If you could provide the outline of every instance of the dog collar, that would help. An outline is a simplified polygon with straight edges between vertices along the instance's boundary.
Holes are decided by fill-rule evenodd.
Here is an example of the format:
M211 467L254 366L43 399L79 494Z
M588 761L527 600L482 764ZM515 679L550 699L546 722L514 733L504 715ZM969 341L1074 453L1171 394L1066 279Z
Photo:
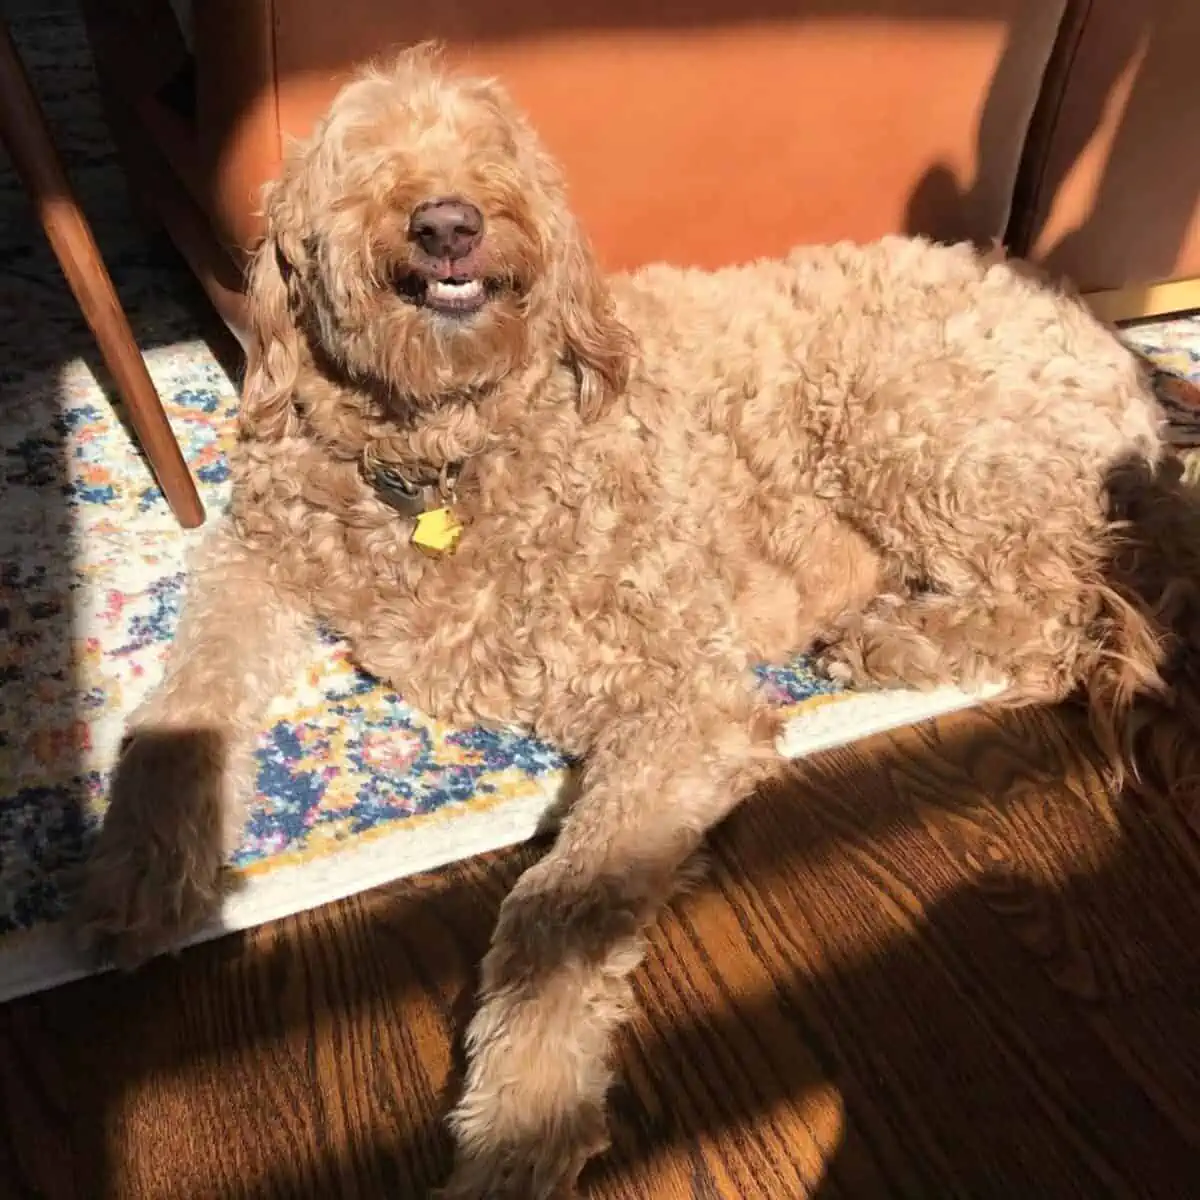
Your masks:
M428 554L439 555L453 551L464 528L451 508L463 468L462 462L445 464L435 481L417 483L392 466L381 465L364 455L364 470L370 483L380 500L402 516L415 522L411 538L414 546Z
M461 470L461 464L456 464L446 472L448 487L440 478L433 482L418 483L411 480L394 467L379 465L370 466L368 479L379 499L406 518L415 519L423 514L444 506L453 499L454 485Z

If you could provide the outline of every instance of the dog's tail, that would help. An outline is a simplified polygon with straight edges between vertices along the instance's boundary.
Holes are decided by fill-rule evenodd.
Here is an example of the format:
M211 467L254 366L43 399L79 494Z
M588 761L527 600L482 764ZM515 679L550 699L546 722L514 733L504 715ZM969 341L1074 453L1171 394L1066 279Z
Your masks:
M1083 689L1092 730L1112 774L1112 785L1136 791L1172 794L1200 786L1200 491L1184 485L1180 467L1173 462L1154 470L1142 462L1115 472L1109 483L1115 534L1104 581L1096 586L1096 614L1089 639L1096 652L1083 673Z

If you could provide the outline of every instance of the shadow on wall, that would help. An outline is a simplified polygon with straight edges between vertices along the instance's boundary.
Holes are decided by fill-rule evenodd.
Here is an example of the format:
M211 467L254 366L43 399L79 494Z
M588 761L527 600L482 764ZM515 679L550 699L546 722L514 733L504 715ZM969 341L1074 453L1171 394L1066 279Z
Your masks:
M1200 50L1200 6L1181 0L1151 0L1135 6L1116 0L1071 0L1063 17L1016 176L1006 242L1014 254L1035 259L1056 275L1072 278L1083 291L1178 276L1181 258L1194 263L1200 246L1200 90L1190 84ZM989 177L983 165L1013 107L1011 96L1019 91L1028 59L1012 24L982 112L978 139L979 171L976 185L964 190L946 165L933 166L913 193L906 228L925 233L958 212L957 233L968 231L979 204L978 180Z
M1025 216L1024 224L1011 230L1014 243L1029 247L1053 272L1082 274L1082 286L1101 288L1126 280L1165 279L1179 274L1176 264L1185 254L1194 275L1200 248L1200 88L1194 84L1200 51L1200 6L1189 0L1151 0L1137 5L1114 0L1092 0L1061 42L1059 57L1072 59L1071 85L1059 93L1048 90L1034 137L1053 135L1053 143L1029 157L1018 183L1018 203Z

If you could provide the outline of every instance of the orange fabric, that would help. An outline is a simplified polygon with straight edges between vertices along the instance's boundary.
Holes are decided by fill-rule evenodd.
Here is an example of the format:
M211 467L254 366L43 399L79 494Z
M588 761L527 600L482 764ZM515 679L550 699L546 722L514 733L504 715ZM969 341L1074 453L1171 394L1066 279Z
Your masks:
M452 59L503 78L565 166L575 204L606 266L616 269L658 259L709 266L782 252L797 242L867 238L898 229L985 239L1003 235L1019 156L1062 5L1054 0L877 0L860 16L843 2L762 0L748 11L729 0L696 0L660 5L646 18L644 2L469 1L440 10L379 0L213 0L196 8L198 22L218 31L207 64L210 94L220 91L235 37L232 21L250 26L259 57L257 68L238 61L239 80L228 92L209 155L216 177L211 204L222 236L243 247L257 236L257 191L278 165L278 134L303 136L355 61L433 36L446 40Z

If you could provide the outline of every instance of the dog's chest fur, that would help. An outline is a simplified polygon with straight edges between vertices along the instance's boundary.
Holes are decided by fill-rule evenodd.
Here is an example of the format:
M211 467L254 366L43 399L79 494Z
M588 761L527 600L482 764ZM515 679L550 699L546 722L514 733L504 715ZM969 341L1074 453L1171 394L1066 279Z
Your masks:
M597 424L585 425L576 411L573 377L564 369L541 383L535 394L492 406L486 447L474 457L454 507L467 526L454 554L430 558L411 545L412 522L402 518L370 487L348 440L334 446L310 424L283 441L245 441L236 459L234 513L243 537L276 560L280 578L350 641L363 667L392 683L425 710L452 721L487 721L528 726L568 748L582 744L620 707L692 686L714 663L747 671L755 660L782 658L813 635L812 622L828 616L827 568L807 590L779 547L809 544L825 566L840 561L824 509L756 482L734 440L643 378Z

